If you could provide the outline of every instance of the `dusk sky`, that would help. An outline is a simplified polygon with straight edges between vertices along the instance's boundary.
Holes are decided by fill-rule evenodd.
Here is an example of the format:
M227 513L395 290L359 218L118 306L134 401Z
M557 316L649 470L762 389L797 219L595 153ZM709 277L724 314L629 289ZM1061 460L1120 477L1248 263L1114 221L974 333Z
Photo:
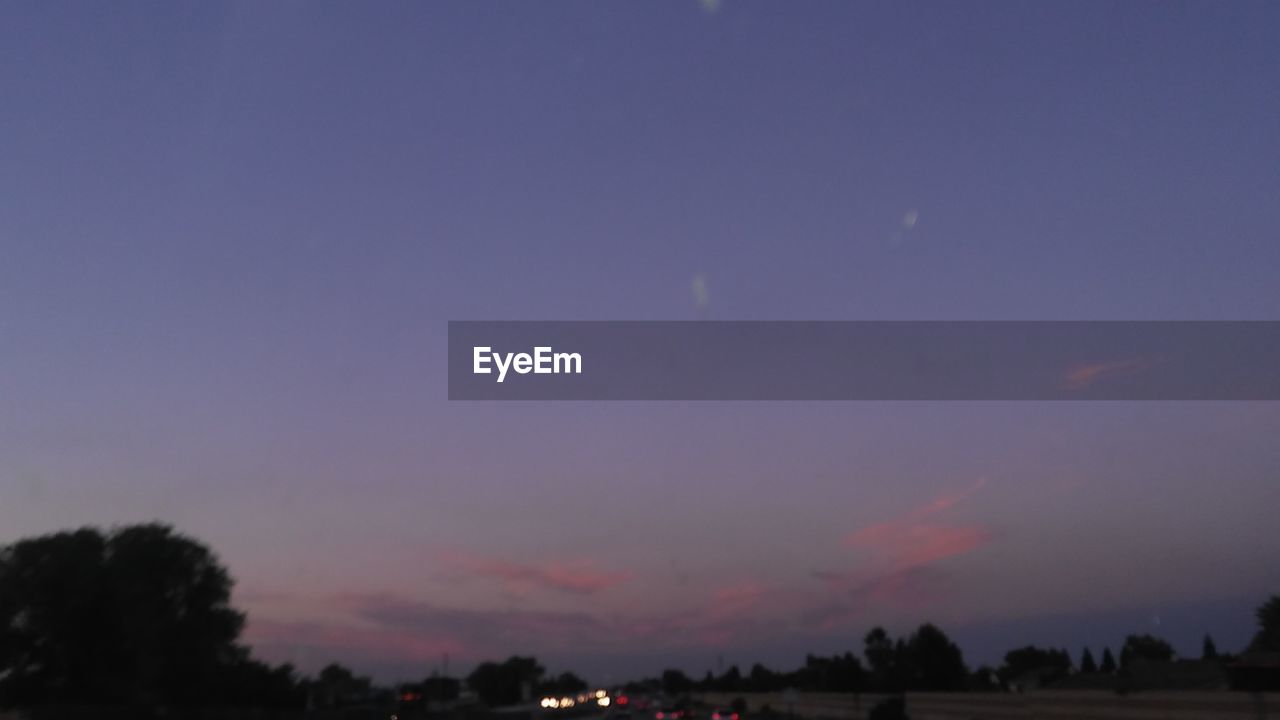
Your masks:
M931 619L955 637L974 666L1025 643L1116 651L1128 632L1154 632L1190 655L1208 631L1223 650L1239 650L1252 632L1252 609L1280 587L1280 405L1273 403L466 403L446 401L447 320L1280 319L1280 4L1263 2L869 3L682 2L448 3L9 3L0 7L0 543L59 529L160 520L209 544L230 568L257 653L311 671L333 659L383 680L426 676L448 653L452 671L519 652L601 682L678 667L700 675L720 662L794 668L807 653L854 651L876 623L900 633Z

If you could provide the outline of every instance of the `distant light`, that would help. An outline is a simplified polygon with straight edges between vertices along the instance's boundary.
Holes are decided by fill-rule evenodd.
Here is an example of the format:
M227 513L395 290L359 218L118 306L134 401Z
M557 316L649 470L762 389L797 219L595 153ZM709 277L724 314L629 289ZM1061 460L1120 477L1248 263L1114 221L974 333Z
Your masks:
M607 693L605 690L601 689L595 692L595 698L602 698L606 697Z
M606 707L610 705L610 698L606 697L601 697L597 698L597 704L602 707Z

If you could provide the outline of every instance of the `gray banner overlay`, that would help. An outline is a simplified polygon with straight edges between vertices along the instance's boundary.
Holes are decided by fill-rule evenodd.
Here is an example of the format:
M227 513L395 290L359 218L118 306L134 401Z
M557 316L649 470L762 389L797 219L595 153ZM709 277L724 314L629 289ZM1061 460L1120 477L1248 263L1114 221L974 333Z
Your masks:
M454 321L448 327L448 380L450 400L1280 400L1280 322L1246 321L1216 322L1005 322L1001 321L813 322Z

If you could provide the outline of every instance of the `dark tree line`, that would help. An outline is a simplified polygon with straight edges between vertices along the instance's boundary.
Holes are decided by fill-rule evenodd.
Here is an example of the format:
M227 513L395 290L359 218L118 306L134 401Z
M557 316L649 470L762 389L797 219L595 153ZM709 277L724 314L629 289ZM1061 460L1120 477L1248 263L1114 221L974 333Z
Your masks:
M239 639L245 616L230 605L232 579L209 548L162 525L149 524L104 531L85 529L26 539L0 549L0 707L73 706L157 708L212 707L298 708L308 704L331 708L395 696L339 665L329 665L314 678L300 678L290 665L272 666L252 658ZM960 648L937 627L926 623L907 636L895 638L879 627L865 635L862 655L808 656L801 668L781 673L756 663L744 673L736 666L694 681L677 669L629 688L660 690L675 697L694 691L773 692L787 688L827 692L890 692L995 689L1030 678L1047 683L1067 675L1124 675L1134 667L1171 662L1175 652L1168 642L1150 635L1130 635L1120 648L1119 660L1105 647L1098 662L1086 648L1077 670L1066 650L1025 647L1008 652L1000 668L968 670ZM504 661L480 663L465 682L484 704L516 704L538 694L575 695L588 686L571 672L549 677L535 658L515 656ZM1258 632L1241 656L1222 655L1211 638L1204 638L1201 658L1239 670L1233 681L1240 688L1272 687L1277 682L1270 668L1280 661L1280 599L1277 595L1257 609ZM452 678L427 678L410 696L444 701L458 698L460 685Z
M959 647L934 625L926 623L909 635L895 640L882 628L874 628L865 638L864 651L865 663L851 652L827 657L808 655L802 668L787 672L775 671L756 663L745 674L734 664L718 676L709 671L696 683L679 670L665 670L661 678L632 684L634 690L659 689L667 695L678 696L691 691L733 693L774 692L789 688L814 692L900 692L908 690L963 690L969 685L970 676Z
M850 653L828 657L807 656L804 666L792 671L775 671L756 663L745 673L735 664L717 676L710 671L694 682L678 670L668 670L659 678L628 685L632 691L658 691L677 696L688 692L745 693L768 693L791 689L814 692L859 692L896 693L914 691L1000 690L1053 683L1068 676L1091 676L1124 678L1138 667L1172 663L1177 656L1169 642L1149 634L1129 634L1122 643L1118 661L1110 648L1103 648L1100 663L1089 648L1084 648L1077 667L1067 650L1027 646L1007 652L998 668L980 667L970 672L958 647L937 627L927 623L908 636L895 639L879 626L865 635L862 658ZM1256 612L1260 629L1243 657L1262 655L1280 661L1280 597L1270 599ZM1212 637L1204 636L1200 660L1226 668L1240 658L1219 653Z
M475 692L481 700L490 705L514 705L525 699L525 693L532 694L545 672L544 668L532 657L513 656L502 662L483 662L467 678L467 684Z
M571 672L565 672L546 678L546 671L534 657L513 656L502 662L483 662L466 679L466 683L481 702L491 706L513 705L538 697L552 696L559 697L576 695L588 689L586 681Z

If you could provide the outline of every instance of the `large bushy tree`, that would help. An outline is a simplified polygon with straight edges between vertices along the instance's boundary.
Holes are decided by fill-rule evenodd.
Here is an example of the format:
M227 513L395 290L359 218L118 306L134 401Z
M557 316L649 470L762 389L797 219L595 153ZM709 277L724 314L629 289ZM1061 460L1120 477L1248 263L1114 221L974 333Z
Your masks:
M1041 682L1050 682L1069 674L1072 668L1072 662L1066 650L1045 649L1034 646L1026 646L1006 653L1000 672L1002 680L1010 682L1033 675ZM1087 658L1092 663L1092 656Z
M941 629L931 624L924 624L906 641L908 690L932 691L961 690L966 686L969 672L964 662L961 650Z
M124 527L108 532L86 528L23 540L0 549L0 702L9 705L61 704L168 705L221 704L237 694L231 684L279 685L280 673L252 662L236 643L244 617L230 605L232 579L207 547L160 524Z
M1122 669L1131 667L1134 662L1139 660L1150 662L1169 662L1175 657L1175 651L1168 642L1160 638L1147 634L1141 635L1129 635L1126 639L1120 654L1120 665Z
M588 685L582 678L571 672L566 671L541 683L539 690L539 694L557 696L576 695L588 689Z
M535 658L530 657L512 656L502 663L486 662L479 665L467 678L466 682L482 701L492 706L512 705L524 701L523 695L526 687L531 690L537 686L545 671Z
M1257 609L1256 616L1259 628L1250 645L1250 650L1256 652L1280 652L1280 595L1272 597Z
M934 625L926 623L905 639L892 640L883 628L874 628L864 639L864 654L872 670L872 687L878 691L899 692L907 690L920 691L961 690L968 685L969 674L961 650L944 632Z

